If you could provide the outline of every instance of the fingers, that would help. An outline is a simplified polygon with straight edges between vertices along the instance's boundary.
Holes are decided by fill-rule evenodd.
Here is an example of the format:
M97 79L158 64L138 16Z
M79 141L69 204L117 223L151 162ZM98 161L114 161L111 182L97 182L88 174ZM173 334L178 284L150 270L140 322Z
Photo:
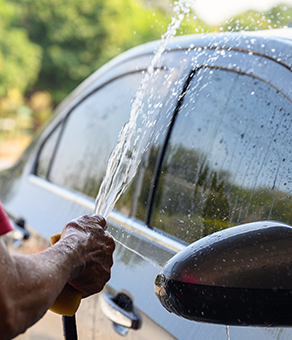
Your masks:
M113 264L113 252L115 248L115 244L113 238L106 231L107 227L105 219L102 216L94 214L95 215L84 215L68 223L64 228L62 234L62 238L68 241L73 241L72 247L76 246L78 254L78 270L74 269L74 273L69 282L73 287L82 292L84 297L101 291L106 283L110 278L110 271Z
M94 214L92 215L83 215L69 222L64 228L64 229L72 227L77 229L80 230L88 231L87 232L93 228L97 228L100 227L104 230L108 229L107 228L106 221L101 215Z
M115 248L115 244L112 238L108 233L104 233L104 237L101 239L99 239L98 246L90 253L84 269L75 279L69 282L71 284L78 290L82 292L84 296L88 296L101 291L106 283L110 280L111 268L113 264L113 252Z
M105 220L102 216L94 214L95 215L83 215L67 223L64 227L61 236L62 240L63 239L70 235L72 239L73 234L74 235L81 240L81 238L91 235L91 237L99 237L100 232L102 229L103 233L107 228L107 225ZM80 232L84 234L80 236ZM76 234L77 232L78 236Z
M104 267L98 264L95 264L95 265L81 275L79 276L75 279L69 282L74 288L83 293L83 297L89 296L96 293L100 292L103 288L105 284L109 281L111 275L110 274L110 270L105 270Z
M84 223L86 227L99 225L98 226L102 227L102 229L106 230L107 228L106 220L100 215L96 214L91 214L93 215L84 215L73 221L78 221L78 222L83 225Z
M97 214L94 214L90 216L92 218L97 221L95 222L100 225L104 230L107 230L107 225L106 221L102 216Z

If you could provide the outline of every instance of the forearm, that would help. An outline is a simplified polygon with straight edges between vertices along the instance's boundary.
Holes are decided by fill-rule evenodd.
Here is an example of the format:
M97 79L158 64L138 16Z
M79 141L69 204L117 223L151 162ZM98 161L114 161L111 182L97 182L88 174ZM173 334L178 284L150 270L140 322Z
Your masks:
M63 229L61 239L53 246L41 253L27 256L17 255L10 255L0 239L0 328L1 340L10 339L18 334L23 332L43 316L48 308L52 306L55 300L67 282L68 282L85 296L91 295L101 291L105 284L110 278L110 269L113 264L112 256L115 246L113 239L106 232L106 222L100 215L84 215L68 223Z
M52 305L66 283L70 279L76 263L76 255L72 248L65 245L61 242L41 253L27 256L15 255L9 256L8 252L5 258L7 270L5 276L5 286L1 295L2 303L2 309L4 309L6 319L2 318L5 323L0 329L3 338L8 339L24 331L42 317L50 306ZM6 333L4 338L3 329L6 329Z

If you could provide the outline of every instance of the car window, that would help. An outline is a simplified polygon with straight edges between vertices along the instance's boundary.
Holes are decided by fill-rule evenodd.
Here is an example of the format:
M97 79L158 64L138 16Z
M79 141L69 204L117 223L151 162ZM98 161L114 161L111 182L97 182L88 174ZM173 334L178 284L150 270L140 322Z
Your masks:
M112 81L101 88L82 101L71 113L68 117L65 123L65 127L60 142L49 176L49 180L56 184L78 191L92 197L95 197L104 175L109 155L117 141L120 129L129 118L131 103L140 84L143 76L141 72L138 73L128 74Z
M144 95L145 109L155 111L152 116L156 117L155 121L149 123L152 129L150 138L148 143L143 151L139 168L129 188L116 204L117 209L142 222L148 224L147 220L149 205L149 197L153 183L156 165L157 160L161 151L168 129L170 123L177 105L178 98L177 94L181 92L185 83L187 75L184 69L178 66L175 68L165 69L160 71L152 82L147 87ZM137 128L144 132L145 129L143 121L138 121Z
M62 124L59 124L47 138L41 149L37 160L35 174L36 172L36 175L42 178L46 179L48 175L50 164L56 145L59 136L61 131L61 128Z
M290 100L273 86L251 76L230 71L206 68L197 71L191 82L182 106L177 116L169 141L158 183L155 197L152 220L152 226L173 235L186 242L191 242L213 232L236 225L257 220L276 220L292 224L291 195L292 190L291 157L291 147L292 143L291 126L292 105Z

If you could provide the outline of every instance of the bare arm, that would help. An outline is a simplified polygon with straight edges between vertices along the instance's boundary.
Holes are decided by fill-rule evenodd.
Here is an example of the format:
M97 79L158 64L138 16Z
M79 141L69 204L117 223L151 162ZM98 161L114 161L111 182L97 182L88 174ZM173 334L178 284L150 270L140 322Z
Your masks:
M23 332L41 318L52 304L68 281L86 296L99 292L110 277L110 269L112 265L112 253L114 249L114 243L111 237L104 231L106 224L104 219L96 214L92 216L84 216L70 222L64 227L60 241L41 253L27 256L19 255L10 255L2 241L0 242L0 327L1 339L9 339Z

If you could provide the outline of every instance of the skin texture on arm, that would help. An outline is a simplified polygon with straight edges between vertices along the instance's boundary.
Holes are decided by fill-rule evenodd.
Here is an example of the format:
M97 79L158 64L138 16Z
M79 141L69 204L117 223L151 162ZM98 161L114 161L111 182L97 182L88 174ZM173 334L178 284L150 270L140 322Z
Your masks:
M52 305L64 286L68 282L83 293L83 297L99 292L110 278L110 270L113 263L112 256L114 249L114 241L105 230L106 222L101 216L95 215L89 216L85 215L68 223L63 229L61 239L53 246L38 254L30 255L10 255L2 241L0 242L0 333L3 340L10 339L23 332L41 318Z

